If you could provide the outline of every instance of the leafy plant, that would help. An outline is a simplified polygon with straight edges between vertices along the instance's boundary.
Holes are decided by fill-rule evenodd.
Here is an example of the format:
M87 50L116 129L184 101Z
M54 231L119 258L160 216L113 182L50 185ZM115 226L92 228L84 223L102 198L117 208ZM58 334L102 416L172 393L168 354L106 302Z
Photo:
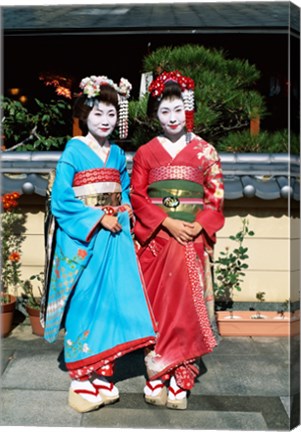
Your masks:
M256 293L256 299L259 301L257 302L263 303L265 300L265 292L260 291ZM264 318L261 314L259 310L257 310L256 313L257 314L251 317L257 319L262 319Z
M9 299L9 289L13 289L14 291L22 284L21 275L21 250L22 244L25 238L24 233L24 225L26 216L18 211L18 201L20 197L20 193L15 192L4 194L1 198L3 210L1 214L1 225L0 227L2 248L1 253L1 295L0 299L2 303L7 303Z
M33 151L36 150L62 150L67 141L70 137L69 134L71 130L71 107L68 101L62 100L52 100L49 102L45 102L35 99L35 109L31 112L18 101L2 96L0 100L0 107L2 111L2 117L1 122L2 128L3 150Z
M40 272L39 274L32 275L29 279L25 280L23 284L23 289L22 298L24 303L30 307L35 309L39 309L40 308L42 293L42 289L44 282L44 272ZM34 296L34 290L32 282L34 279L40 283L37 286L39 292L39 296L38 298L35 294Z
M247 261L249 257L247 253L249 248L243 246L245 238L254 236L254 232L250 230L248 220L244 218L242 221L242 228L236 235L232 235L228 238L235 242L237 246L232 250L227 246L224 251L221 251L219 256L215 261L215 271L214 292L216 301L216 305L222 309L226 309L228 305L233 303L233 297L236 292L240 292L243 279L245 275L245 271L249 266Z
M7 143L13 145L21 141L23 141L30 136L31 131L34 127L34 122L32 116L24 106L20 102L10 98L2 96L0 100L0 107L2 111L2 118L1 122L2 134L2 138L6 144Z
M290 299L286 299L285 302L282 303L282 307L277 312L283 319L284 317L284 313L287 312L291 312L292 310L292 314L294 314L293 305Z
M258 117L262 117L263 114L266 114L265 109L265 103L264 99L258 92L254 91L250 91L246 96L244 101L243 102L245 105L246 110L248 114L248 118L250 119L254 119Z

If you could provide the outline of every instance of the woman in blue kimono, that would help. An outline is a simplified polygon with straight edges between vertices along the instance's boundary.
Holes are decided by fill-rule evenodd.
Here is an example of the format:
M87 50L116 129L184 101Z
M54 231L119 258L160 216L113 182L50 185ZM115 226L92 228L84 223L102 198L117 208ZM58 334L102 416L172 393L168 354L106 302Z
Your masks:
M74 107L74 117L78 118L85 136L73 137L68 143L57 165L51 198L51 209L57 225L46 312L44 338L50 342L55 341L61 328L65 327L64 347L65 363L72 381L69 392L69 406L80 412L86 412L119 400L119 391L112 381L115 359L131 351L153 345L155 341L155 328L138 265L131 234L132 211L129 196L130 181L126 168L126 158L123 150L107 140L119 120L119 134L123 139L127 134L127 101L131 87L130 83L122 78L118 86L105 76L92 76L82 80L80 86L83 90Z

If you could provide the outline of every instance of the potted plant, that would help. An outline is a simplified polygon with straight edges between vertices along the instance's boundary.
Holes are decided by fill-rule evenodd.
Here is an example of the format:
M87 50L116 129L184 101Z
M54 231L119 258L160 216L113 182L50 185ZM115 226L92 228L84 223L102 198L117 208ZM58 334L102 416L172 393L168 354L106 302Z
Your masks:
M25 216L18 211L18 202L20 194L15 192L4 194L1 198L2 205L1 220L1 228L0 226L2 248L1 257L1 289L0 293L1 315L1 336L4 337L10 333L12 326L14 313L16 302L16 296L11 293L16 293L22 283L21 278L21 249L24 238L24 228Z
M222 311L218 312L218 327L221 336L247 336L282 337L295 336L300 334L300 315L299 311L291 312L280 312L275 310L273 311L270 310L266 311L258 317L258 314L250 311Z
M254 236L254 232L249 229L248 224L248 220L244 218L242 221L242 229L235 235L229 236L230 240L234 241L237 245L232 251L229 247L225 247L225 251L221 251L219 256L215 261L215 274L214 289L216 310L222 310L231 309L233 305L233 297L236 291L241 292L241 284L245 275L244 271L249 267L246 261L249 257L247 254L248 248L243 246L244 239L248 236Z
M41 324L40 319L40 310L41 304L42 290L41 286L43 286L44 280L44 272L40 272L39 274L32 275L30 278L24 281L23 288L22 299L29 317L30 322L32 329L33 334L40 336L44 336L44 329ZM34 294L34 288L32 282L34 280L38 281L37 288L39 293L39 297Z
M246 261L249 257L247 253L249 249L242 244L247 236L254 236L254 232L249 229L247 219L242 219L242 228L236 235L228 237L238 245L232 250L228 247L221 251L219 256L215 262L215 273L214 290L216 302L216 312L218 329L221 336L291 336L300 334L300 315L299 311L291 312L291 303L288 299L284 304L280 311L274 310L275 311L268 310L261 313L259 305L265 301L265 291L259 291L255 294L258 306L255 311L253 307L248 311L237 310L233 311L233 298L236 292L240 292L243 279L245 275L244 271L249 267Z
M265 300L265 292L260 291L256 293L256 298L259 303L260 304L264 302ZM252 318L255 319L263 319L265 318L261 313L259 309L260 308L258 308L255 315L252 315Z

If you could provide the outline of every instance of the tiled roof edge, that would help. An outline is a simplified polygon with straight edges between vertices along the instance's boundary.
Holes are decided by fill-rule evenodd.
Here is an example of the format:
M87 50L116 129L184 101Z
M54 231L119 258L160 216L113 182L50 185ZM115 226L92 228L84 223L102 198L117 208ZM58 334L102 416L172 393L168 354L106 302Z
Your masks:
M220 153L225 185L225 200L234 200L246 197L250 198L255 197L265 200L286 199L290 198L300 201L300 157L296 155L290 155L286 153L269 154L235 153ZM46 196L47 175L51 169L54 169L62 152L3 152L0 156L2 193L16 191L26 194L31 194L35 193L42 196ZM130 174L134 152L126 152L127 163Z

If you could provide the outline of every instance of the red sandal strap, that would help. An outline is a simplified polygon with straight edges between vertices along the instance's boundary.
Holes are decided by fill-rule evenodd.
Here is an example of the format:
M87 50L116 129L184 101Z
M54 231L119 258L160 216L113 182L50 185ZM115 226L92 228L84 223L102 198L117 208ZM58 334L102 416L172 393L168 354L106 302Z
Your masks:
M180 388L178 390L174 390L174 388L170 386L168 389L171 393L175 396L182 392L184 392L186 391Z
M95 389L99 390L100 389L112 391L114 386L114 385L115 384L107 382L108 386L107 385L99 384L92 383L92 384L95 388Z
M162 383L156 384L158 385L153 386L150 381L147 381L146 383L147 387L149 387L151 391L153 391L157 389L158 388L163 388L164 386L164 384Z
M72 391L78 394L90 394L96 396L98 396L98 394L97 390L93 391L85 389L72 389Z

